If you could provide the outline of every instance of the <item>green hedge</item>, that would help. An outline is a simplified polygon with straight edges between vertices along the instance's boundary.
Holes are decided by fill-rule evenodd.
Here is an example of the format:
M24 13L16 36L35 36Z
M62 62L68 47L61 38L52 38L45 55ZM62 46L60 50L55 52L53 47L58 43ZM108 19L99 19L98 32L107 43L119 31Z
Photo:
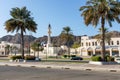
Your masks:
M56 58L56 56L50 56L47 58Z
M18 59L22 59L22 56L20 55L18 56L11 56L10 59L14 60Z
M110 62L110 61L114 61L114 57L109 56L105 56L105 61Z
M102 61L102 60L101 56L94 56L90 58L93 60L91 61ZM105 56L105 61L107 62L114 61L114 57L108 56L109 55Z
M63 55L64 58L67 58L67 55Z
M76 55L63 55L64 58L72 57L76 57Z
M71 57L76 57L76 55L71 55Z
M102 60L100 56L94 56L90 58L93 60L91 61L101 61Z
M25 60L35 60L35 56L27 55L25 56Z

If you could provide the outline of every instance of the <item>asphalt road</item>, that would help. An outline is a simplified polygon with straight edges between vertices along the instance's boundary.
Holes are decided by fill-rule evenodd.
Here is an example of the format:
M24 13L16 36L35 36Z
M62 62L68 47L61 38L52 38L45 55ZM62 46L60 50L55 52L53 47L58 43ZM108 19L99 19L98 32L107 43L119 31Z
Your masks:
M4 66L0 66L0 80L120 80L120 73L114 72L105 73L107 72L101 72L85 71L81 71L66 69L59 69L43 68L38 68L32 67L28 68L22 67L18 67Z

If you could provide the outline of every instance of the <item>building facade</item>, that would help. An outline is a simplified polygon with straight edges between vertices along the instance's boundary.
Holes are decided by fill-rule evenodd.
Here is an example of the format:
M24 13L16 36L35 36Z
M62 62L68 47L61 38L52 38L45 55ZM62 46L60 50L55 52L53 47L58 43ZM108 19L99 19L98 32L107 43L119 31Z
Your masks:
M81 56L85 56L100 55L101 53L101 48L100 41L99 41L96 39L94 39L88 36L82 36L81 39L81 48L80 46L77 50ZM105 42L105 46L106 50L105 54L107 55L114 56L120 56L120 37L113 37L115 38L111 38L109 43L107 42Z
M9 45L9 49L11 46L12 52L16 52L18 48L19 50L20 48L20 44L16 44L7 42L5 41L1 41L0 44L0 55L9 55L8 51L6 51L7 46Z

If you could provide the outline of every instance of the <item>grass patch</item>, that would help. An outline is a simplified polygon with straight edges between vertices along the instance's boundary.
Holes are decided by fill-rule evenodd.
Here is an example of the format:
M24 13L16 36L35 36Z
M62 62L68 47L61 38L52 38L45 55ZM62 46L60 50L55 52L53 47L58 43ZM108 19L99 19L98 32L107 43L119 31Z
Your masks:
M51 62L64 63L88 63L88 61L81 61L77 60L79 61L73 60L42 60L42 62Z
M0 62L5 62L9 61L9 59L0 59Z
M83 60L91 61L93 59L89 58L83 58Z

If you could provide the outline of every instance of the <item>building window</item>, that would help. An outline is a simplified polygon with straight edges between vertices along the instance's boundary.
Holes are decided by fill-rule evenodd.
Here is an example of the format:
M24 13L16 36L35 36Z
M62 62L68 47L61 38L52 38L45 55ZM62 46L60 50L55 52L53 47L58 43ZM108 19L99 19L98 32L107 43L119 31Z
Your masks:
M1 47L4 48L4 46Z
M119 45L119 41L117 41L117 45Z
M110 45L110 42L108 42L108 45Z
M89 41L89 46L91 46L90 43Z
M83 42L81 45L83 46Z
M95 42L95 46L97 46L97 42Z
M88 46L88 43L86 43L86 46Z
M114 45L113 41L112 40L111 45Z
M92 46L94 46L94 42L92 42Z

